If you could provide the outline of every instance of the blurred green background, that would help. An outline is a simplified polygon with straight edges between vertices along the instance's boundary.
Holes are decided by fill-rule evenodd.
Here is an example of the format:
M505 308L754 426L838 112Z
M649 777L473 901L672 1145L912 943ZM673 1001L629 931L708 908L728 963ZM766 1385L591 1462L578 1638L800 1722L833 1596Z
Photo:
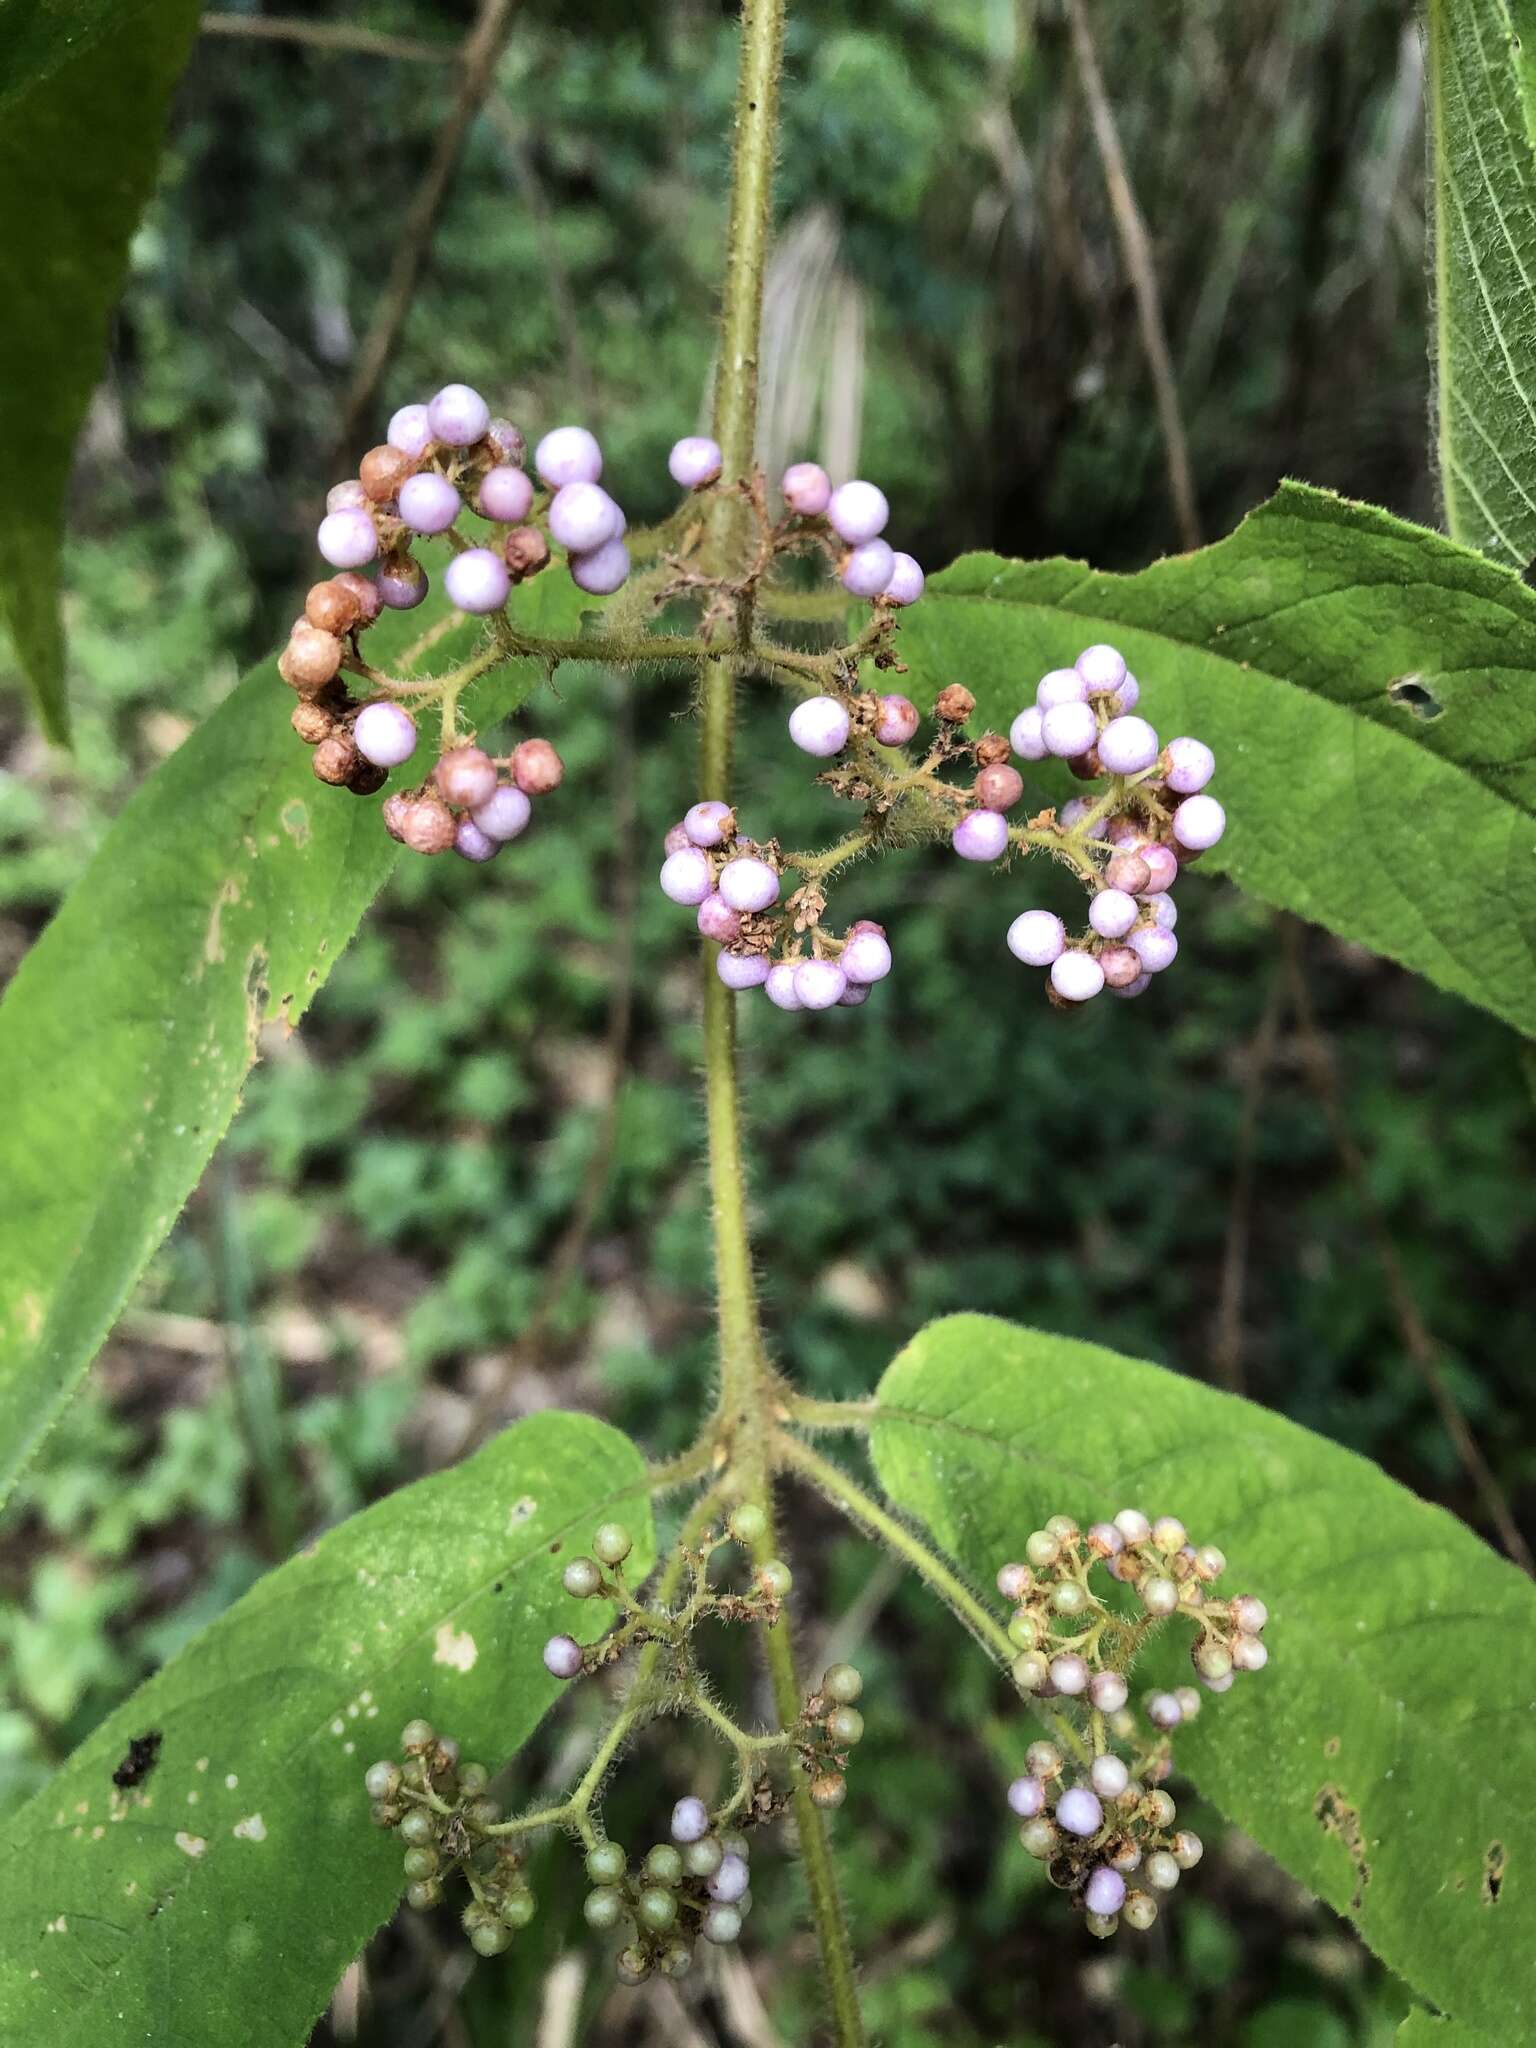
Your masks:
M442 862L405 867L295 1039L272 1039L232 1136L30 1479L0 1575L0 1803L21 1799L122 1693L296 1542L516 1414L557 1401L598 1408L659 1451L686 1441L710 1372L691 949L650 882L661 834L691 789L691 728L663 686L566 670L536 714L570 765L536 832L490 872ZM1514 1042L1493 1022L1198 875L1183 883L1180 966L1145 1002L1056 1017L1031 978L999 972L1007 885L907 856L865 876L850 909L891 923L899 971L867 1009L812 1025L743 1005L763 1275L778 1348L808 1389L855 1395L931 1315L969 1306L1084 1335L1238 1388L1357 1448L1483 1526L1383 1279L1372 1219L1394 1242L1445 1373L1519 1515L1536 1505L1536 1444L1522 1399L1536 1214L1529 1103ZM406 39L382 55L210 28L196 50L78 464L68 602L77 755L49 756L12 689L0 697L0 976L14 967L131 788L281 635L312 572L310 537L357 354L454 87L451 53L474 11L402 1L305 21ZM933 567L974 544L1133 567L1178 544L1144 349L1063 19L1050 0L805 0L794 8L764 371L764 461L814 454L887 487L895 537ZM1222 533L1287 473L1433 519L1427 467L1420 41L1411 7L1382 0L1095 0L1089 15L1154 256L1206 537ZM875 2034L886 2043L1308 2044L1386 2042L1405 2001L1341 1926L1232 1835L1149 1940L1090 1954L1016 1848L996 1788L1027 1735L947 1621L807 1507L795 1563L823 1640L868 1668L870 1731L837 1832ZM373 414L463 376L533 434L567 417L593 424L632 519L668 508L667 446L706 417L735 39L728 7L519 7ZM387 1930L343 1987L316 2039L383 2044L802 2042L816 2011L789 1883L761 1885L748 1956L694 1990L613 1994L604 1961L566 1939L556 1865L538 1938L478 1968L450 1925ZM803 845L835 816L761 700L743 735L749 812ZM1325 1064L1366 1174L1346 1172L1319 1075ZM534 1777L560 1753L558 1722L528 1759ZM1299 1025L1292 976L1308 988L1317 1031Z

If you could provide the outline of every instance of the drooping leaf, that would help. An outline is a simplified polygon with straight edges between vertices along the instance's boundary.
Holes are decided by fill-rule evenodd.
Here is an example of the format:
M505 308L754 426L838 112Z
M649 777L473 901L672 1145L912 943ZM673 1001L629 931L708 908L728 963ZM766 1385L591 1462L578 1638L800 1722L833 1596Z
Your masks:
M0 21L6 69L0 76L0 192L5 193L6 219L0 242L0 445L26 453L0 470L0 600L47 733L60 742L69 736L58 584L66 497L75 439L103 366L109 319L126 275L129 242L153 183L170 96L189 52L199 10L192 0L163 0L161 5L128 9L11 6Z
M1061 560L1022 564L983 554L964 557L931 581L923 600L903 617L899 649L912 671L906 687L922 702L948 681L964 681L978 696L977 722L1005 731L1045 669L1073 660L1086 644L1108 639L1123 651L1142 685L1141 711L1162 734L1196 733L1216 749L1214 792L1229 812L1228 836L1207 860L1254 894L1387 956L1536 1036L1536 592L1474 552L1386 513L1290 484L1218 544L1122 576Z
M0 1128L0 1230L6 1283L0 1289L0 1502L97 1350L146 1262L172 1224L233 1115L264 1026L296 1024L392 868L398 850L378 821L378 799L360 800L319 784L288 720L294 699L268 663L254 673L139 789L0 1001L0 1070L16 1078ZM520 593L514 614L526 628L556 635L577 630L584 600L554 569ZM539 674L527 661L482 685L486 717L520 702ZM373 627L367 646L375 662L418 635L422 613ZM475 637L463 624L431 653L436 672L450 668Z
M642 1459L626 1438L590 1418L545 1412L509 1430L463 1466L396 1492L273 1573L118 1709L0 1834L0 2037L40 2048L74 2048L83 2038L197 2048L222 2039L249 2048L299 2048L338 1978L403 1890L400 1840L372 1826L361 1775L374 1758L395 1756L402 1723L420 1714L494 1768L521 1746L561 1689L544 1671L539 1651L552 1630L591 1633L602 1620L563 1593L558 1553L583 1546L596 1522L618 1515L637 1536L637 1569L649 1566L652 1538ZM138 1790L116 1791L111 1778L133 1737L162 1735L156 1766Z
M894 1360L881 1381L872 1450L884 1489L983 1585L1053 1511L1093 1520L1128 1505L1182 1517L1196 1541L1218 1543L1231 1562L1222 1590L1257 1592L1270 1606L1269 1663L1179 1732L1177 1766L1311 1890L1350 1918L1385 1961L1436 2007L1512 2042L1536 2034L1536 1828L1524 1790L1536 1765L1536 1587L1444 1511L1418 1500L1365 1460L1270 1412L1147 1363L980 1316L957 1316L928 1327Z

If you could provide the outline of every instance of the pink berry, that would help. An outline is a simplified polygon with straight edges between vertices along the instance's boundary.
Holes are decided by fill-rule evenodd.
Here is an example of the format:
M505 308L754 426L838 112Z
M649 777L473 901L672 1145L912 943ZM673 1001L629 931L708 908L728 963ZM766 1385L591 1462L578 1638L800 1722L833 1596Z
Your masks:
M568 560L569 573L576 586L591 595L608 596L617 591L627 579L630 571L630 556L622 540L614 538L590 553L569 555Z
M1042 677L1036 691L1036 705L1042 713L1061 703L1085 702L1088 694L1087 685L1075 669L1054 669Z
M799 963L791 961L777 962L772 966L764 984L765 992L775 1006L786 1011L800 1011L804 1006L794 984Z
M1062 953L1065 945L1065 930L1061 919L1049 911L1037 909L1024 912L1014 919L1008 930L1007 943L1010 950L1025 964L1038 967L1050 966Z
M359 507L327 513L317 530L317 546L322 557L336 569L356 569L372 561L378 553L378 537L372 517Z
M532 807L527 794L511 785L502 785L495 789L488 799L472 812L473 821L488 837L504 842L517 838L529 823Z
M601 450L594 436L587 429L577 426L562 426L544 435L535 449L535 468L541 480L552 490L557 490L572 482L580 481L595 482L601 477L603 464Z
M402 523L415 532L432 535L444 532L453 524L460 511L460 500L457 490L445 477L429 471L408 478L400 487L397 498L399 513Z
M1203 789L1214 773L1215 759L1213 752L1205 743L1191 737L1176 737L1168 742L1166 752L1168 763L1166 779L1169 788L1179 795L1192 795Z
M326 509L328 513L352 510L367 510L371 508L372 502L359 479L347 479L330 488L327 494Z
M470 744L456 747L441 756L433 772L433 779L441 796L456 807L472 811L489 802L497 787L497 771L491 758L478 746Z
M697 927L703 937L725 944L733 943L741 935L741 915L717 893L711 893L699 904L696 917Z
M832 495L831 479L820 465L808 461L794 464L787 469L780 485L787 509L804 517L816 518L826 512Z
M417 744L417 729L411 715L401 706L388 700L365 704L358 713L353 729L353 739L359 753L376 766L394 768L409 759Z
M684 831L695 846L712 849L734 835L735 823L732 807L719 800L705 800L690 807L682 822Z
M716 958L716 973L726 987L736 990L743 990L761 986L766 982L770 971L770 962L763 956L721 951Z
M849 982L858 985L868 985L883 979L890 973L892 965L891 948L882 933L867 930L850 933L840 958L840 964Z
M925 586L925 576L920 566L912 556L900 550L894 552L894 567L892 575L882 594L887 602L900 607L910 606L920 598Z
M1084 1002L1096 996L1104 987L1105 977L1099 962L1089 953L1070 949L1062 953L1051 965L1051 983L1057 994L1068 1002Z
M1096 1794L1087 1786L1074 1786L1062 1792L1057 1801L1055 1816L1058 1825L1066 1832L1082 1838L1090 1837L1097 1833L1103 1822L1102 1806Z
M951 842L956 853L968 860L986 863L996 859L1008 848L1009 830L1006 818L1000 813L979 808L963 817L952 831Z
M1225 811L1216 799L1204 794L1197 794L1185 798L1175 811L1172 823L1173 835L1180 845L1193 851L1203 851L1217 844L1223 835L1225 827Z
M1117 939L1125 935L1136 922L1139 912L1136 899L1123 891L1107 887L1094 897L1089 908L1089 921L1094 931L1106 938Z
M843 484L833 491L826 509L829 523L836 534L851 547L857 548L882 534L889 518L889 506L885 494L876 486L862 480L854 480Z
M1043 759L1048 751L1042 732L1043 714L1037 706L1031 706L1022 711L1015 719L1010 729L1010 743L1015 754L1023 759L1033 761Z
M429 580L423 567L409 555L395 554L385 558L381 564L374 586L382 606L395 610L410 610L420 604L428 594Z
M548 511L548 526L551 537L573 554L591 554L619 536L619 509L610 495L600 484L588 481L575 481L556 490Z
M1160 843L1141 844L1138 850L1149 871L1149 879L1140 893L1144 895L1158 895L1169 889L1177 878L1179 870L1177 858L1169 847Z
M822 695L807 699L794 708L787 723L792 742L803 751L818 757L828 757L841 751L849 738L850 718L847 709L834 697Z
M1097 735L1097 726L1093 711L1086 703L1070 701L1054 705L1043 712L1041 731L1048 752L1061 758L1072 759L1084 754L1093 746Z
M660 870L660 886L664 895L675 904L697 907L712 893L712 880L709 861L698 848L689 847L669 855Z
M1171 965L1178 952L1178 941L1175 933L1155 924L1130 932L1127 942L1149 974L1159 973Z
M457 382L443 387L428 403L427 416L434 438L445 445L458 448L469 447L483 438L490 423L489 409L484 399L469 386Z
M722 472L723 462L722 452L717 442L705 436L688 436L677 441L671 449L668 460L669 472L676 483L684 489L697 490L717 480Z
M894 552L883 539L872 538L852 548L841 567L840 580L844 588L855 597L872 599L882 595L894 572Z
M1137 774L1153 765L1160 750L1158 735L1145 720L1132 716L1121 716L1111 720L1100 735L1097 744L1100 761L1107 772L1118 775Z
M779 877L768 863L754 856L739 855L723 864L718 880L718 893L733 910L748 913L763 912L777 900L780 888Z
M824 1010L838 1004L848 985L845 972L836 961L812 958L801 962L795 969L794 990L802 1007L811 1010Z
M1150 985L1152 977L1147 973L1143 973L1125 986L1116 986L1110 992L1117 997L1125 999L1133 999L1142 995Z
M422 457L433 438L427 406L423 404L411 404L398 409L390 419L385 438L389 445L414 458Z
M573 1679L581 1670L583 1660L581 1646L569 1635L555 1635L548 1640L543 1651L544 1666L552 1676L565 1680Z
M510 578L504 558L489 549L475 547L455 556L444 571L444 589L449 599L458 609L471 614L485 614L501 609L510 593Z
M487 862L502 850L503 842L488 835L469 818L459 820L455 830L455 849L462 857L477 863Z
M1245 1633L1252 1635L1261 1634L1269 1619L1267 1607L1263 1601L1254 1596L1239 1596L1232 1601L1231 1610L1232 1618L1237 1628Z
M1033 1819L1043 1811L1045 1802L1045 1789L1041 1779L1026 1774L1017 1778L1010 1783L1007 1792L1008 1805L1020 1819Z
M1116 649L1104 644L1096 644L1084 650L1077 659L1075 666L1091 694L1107 694L1118 691L1126 675L1126 663Z
M477 496L477 509L484 518L503 523L518 524L525 520L532 504L534 493L533 482L521 468L508 464L498 464L489 470L481 482Z
M1125 1901L1127 1888L1124 1877L1109 1865L1098 1865L1091 1874L1084 1891L1084 1904L1088 1912L1108 1919L1119 1912Z
M664 854L670 855L682 850L691 844L685 825L681 821L669 828L664 838L663 847Z
M1164 893L1148 898L1148 906L1151 910L1156 924L1170 931L1175 928L1178 916L1177 906L1170 894Z
M887 694L879 699L879 713L874 735L880 744L888 746L901 746L909 742L918 730L920 718L917 708L907 697L897 694Z

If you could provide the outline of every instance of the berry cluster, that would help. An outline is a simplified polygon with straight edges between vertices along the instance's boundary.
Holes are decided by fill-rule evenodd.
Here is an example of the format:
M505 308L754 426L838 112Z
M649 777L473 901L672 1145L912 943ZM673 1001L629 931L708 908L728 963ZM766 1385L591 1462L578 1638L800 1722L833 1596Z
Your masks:
M786 510L792 519L791 540L818 539L829 552L842 587L854 597L897 607L908 607L921 596L926 578L913 556L893 549L883 537L891 509L883 491L870 482L855 478L834 488L826 471L815 462L803 461L790 466L779 486Z
M1162 1786L1172 1772L1171 1735L1200 1712L1201 1692L1194 1686L1150 1690L1133 1710L1129 1674L1146 1641L1162 1622L1178 1614L1195 1624L1191 1660L1204 1688L1217 1694L1230 1688L1236 1671L1257 1671L1267 1662L1264 1603L1251 1595L1221 1600L1209 1591L1227 1565L1216 1546L1193 1546L1181 1521L1129 1509L1084 1531L1070 1516L1055 1516L1026 1539L1023 1560L1006 1563L997 1574L998 1589L1014 1606L1007 1632L1018 1653L1011 1672L1021 1693L1058 1704L1062 1739L1032 1744L1023 1774L1008 1787L1008 1804L1021 1821L1020 1844L1049 1867L1050 1880L1083 1905L1091 1932L1108 1936L1122 1917L1134 1928L1148 1928L1157 1917L1157 1894L1170 1891L1203 1854L1199 1837L1174 1827L1177 1807ZM1098 1569L1128 1592L1094 1585ZM1139 1888L1128 1889L1126 1879L1139 1872Z
M619 1844L604 1839L587 1854L584 1868L592 1886L583 1904L587 1925L603 1933L620 1928L630 1937L616 1960L620 1981L637 1985L656 1971L676 1979L691 1969L698 1940L725 1947L736 1942L752 1906L749 1839L740 1829L716 1830L703 1800L689 1794L675 1803L668 1839L653 1844L634 1873L629 1873L627 1853Z

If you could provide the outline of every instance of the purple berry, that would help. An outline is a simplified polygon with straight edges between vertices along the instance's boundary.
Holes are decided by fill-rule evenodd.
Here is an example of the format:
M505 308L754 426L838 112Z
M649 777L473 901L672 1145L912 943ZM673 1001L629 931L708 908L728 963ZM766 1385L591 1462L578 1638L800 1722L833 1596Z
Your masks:
M891 949L883 934L866 929L851 933L840 957L840 964L849 982L858 985L868 985L883 979L890 973L892 965Z
M855 983L849 980L839 1000L839 1007L859 1007L868 1000L872 992L872 985Z
M1168 759L1167 784L1175 793L1187 796L1199 792L1211 778L1215 768L1214 752L1204 743L1191 737L1176 737L1168 743L1166 751Z
M462 857L477 863L485 862L495 857L502 849L503 842L488 835L469 818L462 818L455 828L455 849Z
M894 552L894 567L892 575L882 594L888 603L901 607L909 606L921 598L925 585L925 576L920 566L912 556L900 550Z
M720 872L717 885L719 894L734 911L756 913L766 910L778 899L780 887L778 875L768 863L754 856L739 855L725 863Z
M712 848L721 844L734 832L734 814L730 805L718 800L705 800L690 807L682 822L684 831L694 845L705 848Z
M409 555L398 554L387 557L381 565L374 584L381 606L401 611L413 609L423 601L428 593L429 580L423 567Z
M543 1651L544 1666L552 1676L565 1680L573 1679L581 1671L583 1658L581 1646L569 1635L555 1635L548 1640Z
M372 517L359 507L327 513L320 523L317 534L317 546L322 557L337 569L357 569L372 561L378 553L378 538Z
M713 887L709 861L698 848L689 847L669 855L660 871L660 887L669 900L680 905L695 907L701 904L711 893Z
M1012 1781L1007 1790L1008 1805L1018 1817L1025 1820L1035 1818L1044 1810L1045 1792L1043 1784L1039 1778L1025 1774Z
M696 490L704 487L719 479L723 465L722 450L714 440L703 436L688 436L677 441L671 449L668 460L668 469L674 481L683 489Z
M905 745L917 732L920 721L920 715L911 700L899 694L887 694L879 699L879 713L874 735L880 744L890 746Z
M1114 693L1119 710L1123 713L1128 713L1134 709L1140 698L1140 687L1136 678L1128 672Z
M1088 752L1097 738L1097 726L1093 711L1086 703L1069 701L1051 706L1042 715L1041 732L1048 752L1061 758L1073 759Z
M691 844L685 825L680 821L669 828L663 843L664 854L669 855L683 850Z
M1077 659L1075 666L1091 694L1108 694L1119 690L1126 676L1126 663L1116 649L1104 644L1096 644L1084 650Z
M558 489L549 505L548 526L551 537L572 554L592 554L618 536L620 513L615 501L598 483L577 480Z
M1143 973L1127 985L1113 988L1110 992L1117 997L1125 999L1133 999L1142 995L1150 985L1152 977L1147 973Z
M392 768L403 764L414 753L418 737L415 722L403 707L390 701L378 701L364 705L357 715L353 729L353 739L359 753L376 766Z
M1010 729L1010 743L1013 750L1020 758L1033 761L1043 759L1048 751L1042 732L1043 714L1037 706L1031 706L1022 711L1015 719Z
M474 548L457 555L444 570L444 588L449 599L458 609L471 614L485 614L501 609L510 593L510 577L504 558L488 549Z
M468 385L457 383L445 386L428 402L427 415L434 438L445 445L459 448L471 446L483 438L490 423L489 408L483 398Z
M802 1007L811 1010L822 1010L838 1005L848 985L845 972L836 961L812 958L801 962L795 969L794 990Z
M488 471L480 483L476 504L477 509L484 518L503 523L518 524L525 520L532 504L534 489L532 481L522 469L509 464L498 464Z
M1010 950L1025 964L1038 967L1050 966L1062 953L1065 945L1065 930L1061 919L1049 911L1037 909L1024 912L1014 919L1008 930L1007 943Z
M332 487L327 494L326 509L328 513L352 510L370 510L372 502L359 479L348 479Z
M1118 889L1106 888L1093 897L1089 910L1089 921L1095 932L1106 938L1117 939L1125 935L1136 922L1140 910L1135 898Z
M1069 1002L1084 1002L1096 996L1104 987L1105 977L1099 962L1089 953L1072 950L1063 952L1051 965L1051 983L1057 994Z
M1106 772L1118 775L1137 774L1153 765L1160 750L1158 735L1145 720L1132 716L1120 716L1111 720L1100 735L1097 743L1100 760Z
M1160 843L1144 843L1137 848L1149 871L1149 880L1140 893L1144 896L1153 896L1161 894L1171 887L1178 875L1179 865L1172 849Z
M841 584L852 596L869 599L882 595L894 572L894 552L883 539L873 538L852 548L845 560L840 575Z
M1225 813L1220 803L1209 795L1197 794L1188 797L1179 805L1173 816L1172 831L1179 844L1192 851L1203 851L1217 844L1225 830Z
M1107 1865L1100 1865L1094 1869L1088 1880L1083 1896L1087 1911L1105 1918L1115 1915L1124 1904L1127 1889L1125 1881L1119 1872Z
M716 970L719 978L726 987L739 991L762 986L767 980L770 970L770 962L763 956L722 951L716 957Z
M804 1007L795 985L798 963L791 961L777 962L772 966L764 984L765 992L775 1006L786 1011L799 1011Z
M671 1832L674 1842L689 1844L702 1840L709 1831L709 1815L704 1802L696 1796L688 1796L679 1800L674 1807L671 1819Z
M827 508L828 521L835 533L851 547L857 548L882 534L889 518L889 506L885 494L876 486L861 479L842 484L832 493Z
M594 436L587 429L577 426L563 426L546 433L536 447L534 461L539 478L552 490L557 490L570 483L579 481L596 482L601 476L603 464L601 450Z
M697 927L703 937L725 944L733 943L741 936L741 915L717 893L711 893L699 904L696 917Z
M1175 933L1155 924L1130 932L1127 942L1149 975L1159 973L1171 965L1178 952L1178 941Z
M1036 692L1036 706L1042 713L1060 704L1086 701L1088 694L1087 685L1075 669L1054 669L1042 677Z
M1006 818L1001 813L979 808L963 817L952 831L951 840L955 852L967 860L982 862L994 861L1006 850L1009 840L1009 830Z
M460 511L459 493L447 478L432 472L424 472L405 480L396 496L401 522L415 532L431 535L440 534L452 526Z
M433 438L427 405L411 404L398 409L389 421L385 440L389 445L414 458L422 457Z
M804 517L818 517L826 512L832 495L831 479L820 465L808 461L795 464L787 468L781 483L782 494L788 509Z
M1103 1822L1103 1813L1100 1799L1088 1786L1074 1786L1062 1792L1056 1804L1055 1817L1057 1824L1066 1832L1086 1839L1097 1833Z
M796 746L814 756L827 757L838 753L846 745L851 727L848 710L834 697L822 695L810 698L794 707L788 722L790 737Z
M727 1853L708 1882L707 1888L711 1898L725 1904L733 1904L743 1897L750 1885L750 1871L747 1861L739 1854Z
M518 837L526 827L531 817L531 802L525 793L511 784L498 787L471 815L476 825L490 838L506 842Z
M581 589L591 595L608 596L617 591L627 579L630 571L630 556L622 540L615 537L591 553L569 555L568 568L573 582Z

